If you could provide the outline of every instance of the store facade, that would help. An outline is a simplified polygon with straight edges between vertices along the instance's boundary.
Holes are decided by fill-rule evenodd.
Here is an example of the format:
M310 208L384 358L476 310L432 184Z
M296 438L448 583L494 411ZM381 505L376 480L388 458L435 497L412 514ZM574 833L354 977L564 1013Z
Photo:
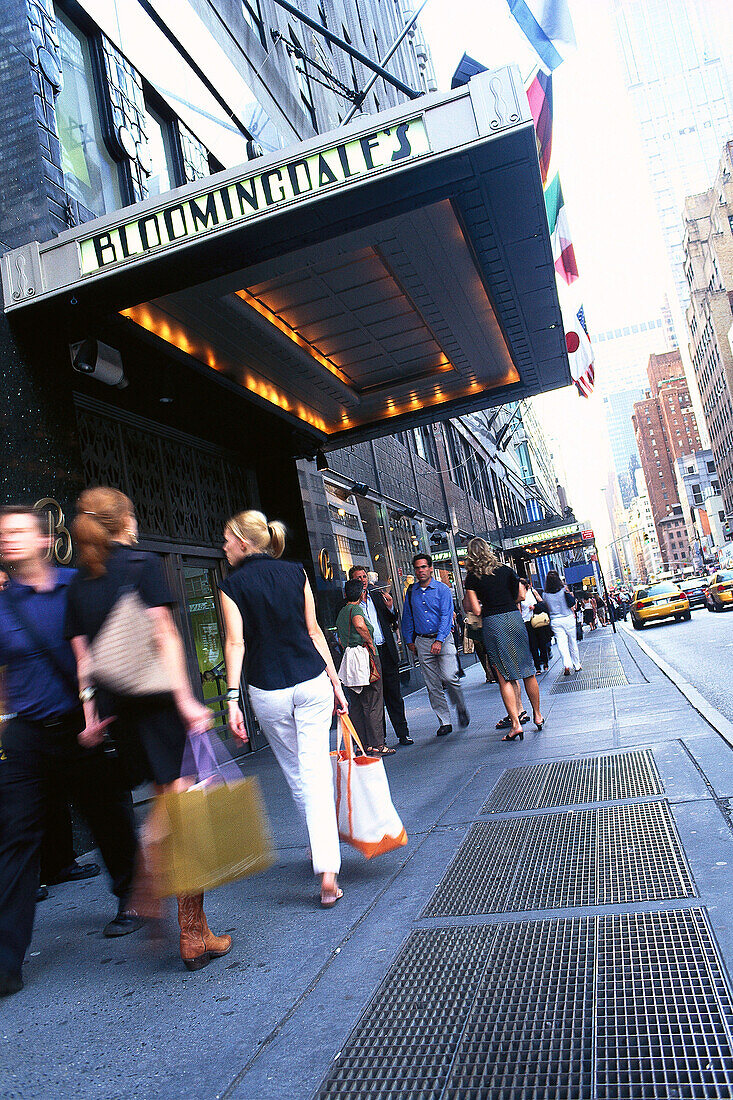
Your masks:
M342 564L366 546L365 561L400 597L414 552L445 536L448 546L490 524L487 504L444 483L449 456L432 463L399 437L428 429L433 420L568 383L569 378L531 120L517 72L501 69L447 95L429 95L231 168L134 201L95 220L75 199L78 224L55 237L48 234L50 193L62 197L64 169L52 171L59 126L47 104L60 103L51 64L50 4L31 6L46 13L26 52L16 51L46 102L22 136L39 210L22 225L20 196L3 237L15 246L2 255L4 315L0 347L8 394L3 416L3 498L49 500L59 528L83 485L113 483L131 496L139 510L142 545L160 555L178 599L189 664L203 696L220 712L222 640L216 581L222 570L221 529L231 512L254 505L285 520L291 532L289 555L307 564L323 610L339 597ZM350 470L336 468L327 494L308 457L353 454ZM365 447L385 451L374 476L356 477ZM135 69L120 63L109 70L129 76L134 101Z

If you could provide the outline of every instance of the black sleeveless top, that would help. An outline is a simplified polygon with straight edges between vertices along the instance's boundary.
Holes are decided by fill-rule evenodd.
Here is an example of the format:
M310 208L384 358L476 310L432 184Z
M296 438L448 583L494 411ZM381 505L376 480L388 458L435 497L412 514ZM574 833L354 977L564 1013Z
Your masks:
M325 663L315 647L306 627L304 590L306 575L301 565L274 559L266 554L246 557L219 587L237 606L243 618L245 649L245 676L251 686L266 690L285 689L315 678L325 670Z

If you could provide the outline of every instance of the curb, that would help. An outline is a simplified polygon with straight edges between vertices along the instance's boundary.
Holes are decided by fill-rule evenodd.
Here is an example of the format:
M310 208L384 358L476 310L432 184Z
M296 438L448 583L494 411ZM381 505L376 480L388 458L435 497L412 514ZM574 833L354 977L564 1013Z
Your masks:
M712 706L696 688L685 679L683 675L665 661L625 623L618 623L618 627L623 629L624 633L629 636L681 693L701 717L733 748L733 724L716 708Z

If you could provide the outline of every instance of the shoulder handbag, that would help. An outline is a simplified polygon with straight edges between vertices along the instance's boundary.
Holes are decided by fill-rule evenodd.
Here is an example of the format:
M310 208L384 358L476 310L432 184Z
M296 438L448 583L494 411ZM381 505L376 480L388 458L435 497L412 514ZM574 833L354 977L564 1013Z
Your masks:
M571 592L565 591L564 593L567 606L570 611L576 606L577 601L575 596Z
M533 615L530 620L530 625L535 629L539 629L550 625L550 618L547 612L542 611Z
M95 684L119 696L140 696L172 693L173 687L168 670L164 666L155 640L154 627L148 609L137 590L129 568L123 585L101 628L89 648L92 678Z

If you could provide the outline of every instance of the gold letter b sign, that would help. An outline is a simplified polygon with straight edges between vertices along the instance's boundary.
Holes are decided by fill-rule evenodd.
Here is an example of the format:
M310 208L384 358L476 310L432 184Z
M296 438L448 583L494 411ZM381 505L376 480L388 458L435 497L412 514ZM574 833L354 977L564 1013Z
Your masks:
M318 560L320 573L322 577L325 581L329 581L333 580L334 573L327 549L324 548L320 551Z
M49 546L48 555L48 560L55 560L58 564L67 565L71 560L73 550L71 536L65 525L65 518L63 510L57 501L52 498L42 498L35 503L34 508L41 512L46 514L48 525Z

